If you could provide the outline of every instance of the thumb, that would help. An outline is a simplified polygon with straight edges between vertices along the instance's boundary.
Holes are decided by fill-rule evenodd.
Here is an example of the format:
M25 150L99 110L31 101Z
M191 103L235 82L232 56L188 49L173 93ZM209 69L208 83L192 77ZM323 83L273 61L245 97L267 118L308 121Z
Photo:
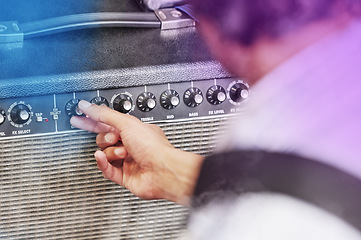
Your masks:
M97 151L96 151L94 155L96 159L98 168L101 172L102 170L103 175L106 179L110 180L120 185L124 184L123 183L123 172L122 168L116 167L109 163L109 162L105 153L99 150Z

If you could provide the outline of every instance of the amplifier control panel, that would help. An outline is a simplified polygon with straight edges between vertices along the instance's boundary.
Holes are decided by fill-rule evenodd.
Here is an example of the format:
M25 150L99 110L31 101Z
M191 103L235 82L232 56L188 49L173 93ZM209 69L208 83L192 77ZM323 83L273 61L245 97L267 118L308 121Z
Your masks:
M12 137L37 134L48 134L78 130L71 126L69 121L72 116L82 116L83 114L77 107L79 101L83 99L98 105L104 105L122 113L134 115L144 122L160 122L194 118L210 117L220 115L233 114L242 111L245 102L249 96L249 86L244 81L233 78L202 80L198 81L156 85L152 85L133 87L118 89L110 89L82 92L78 92L30 97L6 99L0 99L0 138Z

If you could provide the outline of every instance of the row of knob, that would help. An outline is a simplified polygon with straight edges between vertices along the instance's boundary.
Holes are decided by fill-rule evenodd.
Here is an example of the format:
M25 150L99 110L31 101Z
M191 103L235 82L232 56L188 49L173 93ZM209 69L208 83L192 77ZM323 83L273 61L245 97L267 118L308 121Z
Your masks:
M248 86L242 82L238 81L230 85L227 91L222 86L214 85L209 88L206 93L206 98L209 103L213 105L218 105L224 102L227 98L227 92L228 92L229 101L234 104L238 104L247 98L248 98ZM9 110L9 119L13 124L15 126L29 123L33 114L31 106L23 102L19 102L12 105ZM133 108L134 104L131 96L127 93L123 93L112 96L111 102L113 109L123 113L129 113ZM191 87L184 92L183 97L183 101L186 106L193 108L198 106L202 103L204 99L202 91L196 87ZM176 108L180 103L180 97L177 91L172 89L168 89L161 94L160 99L160 105L165 109L170 110ZM156 96L150 92L144 92L138 96L136 100L136 105L141 112L148 112L154 109L157 104ZM79 99L72 99L66 103L65 111L68 116L80 116L84 114L78 109ZM94 104L109 106L109 102L105 97L97 96L90 101ZM6 111L0 108L0 125L6 121Z
M131 96L126 93L114 95L111 101L113 109L123 113L129 113L133 108L133 101ZM183 100L186 106L193 108L198 106L202 103L204 99L202 91L199 88L191 87L184 92L183 96ZM177 91L172 89L168 89L161 94L160 99L160 105L165 109L170 110L176 108L180 103L180 97ZM136 105L139 110L143 112L148 112L154 109L157 104L156 96L150 92L144 92L138 96L136 101ZM241 82L233 84L229 89L229 98L232 103L237 104L248 98L249 93L246 85ZM227 98L226 90L222 86L214 85L208 89L206 94L206 98L209 103L213 105L218 105L224 102ZM82 114L77 107L79 99L71 99L66 105L66 113L70 116L76 115L77 116L81 116ZM109 106L109 103L105 97L97 96L90 101L92 104Z

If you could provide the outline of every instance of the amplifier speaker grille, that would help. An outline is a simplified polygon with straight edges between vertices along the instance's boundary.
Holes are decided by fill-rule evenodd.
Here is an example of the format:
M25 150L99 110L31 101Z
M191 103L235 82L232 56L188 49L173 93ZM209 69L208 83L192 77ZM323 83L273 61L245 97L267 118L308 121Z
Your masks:
M147 201L139 199L123 188L104 179L97 169L93 154L97 147L94 143L96 135L84 132L69 133L45 136L0 140L0 201L1 205L0 218L0 239L176 239L184 229L188 212L186 208L167 201L159 200ZM212 118L203 120L166 123L159 124L173 144L179 148L205 155L209 154L216 145L217 136L225 130L227 118Z

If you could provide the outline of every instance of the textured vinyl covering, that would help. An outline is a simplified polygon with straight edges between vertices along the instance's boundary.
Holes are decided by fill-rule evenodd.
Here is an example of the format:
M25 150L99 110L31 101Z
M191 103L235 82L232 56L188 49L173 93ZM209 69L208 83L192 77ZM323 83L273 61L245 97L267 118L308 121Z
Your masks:
M23 138L0 141L0 207L0 239L176 239L185 228L188 210L181 206L162 200L148 201L138 199L127 190L104 179L97 169L93 154L97 148L95 144L95 135L80 131L78 132L47 136ZM202 154L207 155L211 152L215 145L217 136L224 131L226 119L213 119L167 123L160 124L170 141L177 147Z
M85 72L59 75L49 76L31 77L12 79L0 79L0 99L4 98L34 96L78 91L87 91L100 89L121 88L125 87L182 82L189 81L195 81L203 79L209 79L231 77L218 62L203 62L163 65L111 70Z

